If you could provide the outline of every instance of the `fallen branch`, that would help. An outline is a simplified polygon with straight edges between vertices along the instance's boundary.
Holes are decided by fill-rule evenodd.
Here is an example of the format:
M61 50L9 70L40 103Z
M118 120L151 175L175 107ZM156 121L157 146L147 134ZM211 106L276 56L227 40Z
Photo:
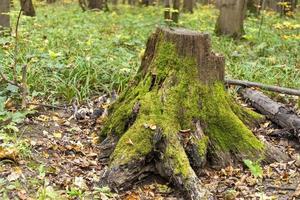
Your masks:
M281 127L288 130L296 137L300 140L300 117L291 109L287 108L284 104L276 102L271 99L262 93L248 88L244 89L241 89L238 91L242 96L245 99L249 100L252 106L256 109L263 114L273 122L277 124Z
M267 85L255 82L246 81L238 80L234 80L226 79L225 82L226 84L231 85L237 85L247 87L255 87L270 91L286 94L291 95L300 96L300 90L295 89L287 88L276 86Z
M71 106L69 105L53 105L38 103L27 103L28 105L32 105L36 106L49 108L52 109L56 109L61 110L59 109L66 110L67 110L67 106Z

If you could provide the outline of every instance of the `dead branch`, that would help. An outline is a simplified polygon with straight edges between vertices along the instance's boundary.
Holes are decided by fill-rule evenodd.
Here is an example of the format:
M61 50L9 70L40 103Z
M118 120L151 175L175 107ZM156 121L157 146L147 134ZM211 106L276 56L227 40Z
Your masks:
M246 87L255 87L270 91L280 93L291 95L300 96L300 90L287 88L277 86L273 86L259 83L255 82L246 81L240 80L234 80L226 79L225 82L226 84L231 85L236 85Z
M300 140L300 117L291 109L287 108L284 104L277 102L274 101L262 93L248 88L244 89L241 89L238 91L242 96L244 99L249 100L250 104L256 109L263 114L273 122L285 129L289 130L293 135L294 136Z

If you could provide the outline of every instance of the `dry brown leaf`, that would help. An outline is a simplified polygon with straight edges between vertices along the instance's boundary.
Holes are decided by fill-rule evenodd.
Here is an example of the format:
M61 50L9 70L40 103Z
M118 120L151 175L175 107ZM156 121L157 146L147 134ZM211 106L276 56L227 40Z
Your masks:
M11 148L7 147L7 148L0 146L0 159L7 159L15 161L17 157L18 154L16 149L15 148Z
M134 145L134 144L131 139L128 139L126 143L126 144L133 145Z

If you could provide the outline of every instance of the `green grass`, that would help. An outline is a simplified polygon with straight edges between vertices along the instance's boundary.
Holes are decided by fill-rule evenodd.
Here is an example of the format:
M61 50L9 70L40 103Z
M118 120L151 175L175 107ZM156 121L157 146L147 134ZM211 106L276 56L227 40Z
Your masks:
M37 18L21 17L19 36L19 41L18 68L27 63L29 68L28 81L32 96L39 96L47 101L71 101L75 98L83 100L103 92L108 92L113 89L120 91L125 88L128 81L135 73L140 63L140 55L145 47L146 40L157 25L162 24L162 9L155 7L144 8L138 7L119 6L110 12L82 12L77 3L69 4L56 4L49 6L41 5L36 7L37 13ZM226 56L226 75L230 77L296 88L300 88L300 41L299 36L300 28L295 26L300 20L299 14L294 18L281 18L273 13L265 13L264 22L259 35L260 19L249 16L245 23L246 34L243 40L237 41L224 37L217 37L213 32L218 11L211 7L199 7L193 15L189 14L182 15L180 25L186 27L201 31L209 32L212 36L213 50ZM6 73L10 72L8 66L13 62L13 49L14 41L13 37L1 37L0 42L0 64L6 67ZM278 28L278 24L281 25L287 21L290 25ZM12 18L13 26L16 20L16 10ZM284 40L285 35L292 37ZM298 40L291 35L298 35ZM2 89L7 86L2 84Z

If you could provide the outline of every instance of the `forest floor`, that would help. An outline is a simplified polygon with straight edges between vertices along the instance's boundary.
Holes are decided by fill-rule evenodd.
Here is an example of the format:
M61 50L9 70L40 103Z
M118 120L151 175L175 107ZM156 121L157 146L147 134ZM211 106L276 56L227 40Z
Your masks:
M107 165L98 161L99 147L97 134L101 128L103 119L105 119L110 102L103 101L103 96L77 108L67 107L63 109L51 109L43 107L36 107L37 112L26 118L24 122L18 125L21 133L19 140L25 141L30 146L26 146L31 152L30 156L17 155L14 149L7 149L2 155L0 170L0 195L5 199L125 199L129 200L142 199L185 199L171 185L162 179L154 176L135 185L132 190L118 194L111 192L109 188L97 187L102 171ZM274 163L267 165L254 164L252 170L242 165L233 167L229 166L221 170L205 169L201 172L200 177L205 187L214 194L216 199L289 199L295 199L300 198L300 144L296 140L284 138L274 138L267 135L280 128L266 120L258 127L252 130L256 135L264 137L274 145L280 147L294 159L287 163Z
M0 81L0 199L37 199L41 200L50 199L172 199L185 198L168 183L156 177L137 184L131 191L115 194L107 188L97 187L101 171L108 164L98 162L97 157L99 151L98 134L106 114L101 112L110 106L111 102L98 103L103 94L116 90L119 94L134 75L140 63L147 38L157 25L163 25L162 8L156 7L132 7L120 5L109 12L82 12L77 3L68 3L49 5L36 2L37 18L21 17L18 40L18 53L15 55L15 32L10 36L0 38L0 67L8 77L12 77L10 66L17 60L17 69L26 64L28 68L27 82L30 90L29 101L36 104L67 105L54 109L41 106L30 105L28 111L19 110L19 92L17 87ZM248 15L245 24L246 33L239 42L225 37L217 37L214 33L214 26L217 16L217 10L211 6L199 6L193 14L181 14L179 26L207 32L211 35L213 50L224 55L226 59L226 77L294 88L300 88L300 11L292 17L282 18L272 12L264 12L259 17ZM252 131L258 136L263 136L273 144L280 147L295 159L288 163L275 163L268 165L252 164L250 169L241 164L240 166L229 166L223 170L206 169L201 173L200 177L205 186L215 195L216 199L300 199L299 142L290 139L270 137L270 133L279 128L268 120ZM273 98L291 106L297 111L300 107L300 99L276 94L268 93ZM18 6L11 13L13 27L15 26ZM73 106L74 102L80 102L77 109Z

